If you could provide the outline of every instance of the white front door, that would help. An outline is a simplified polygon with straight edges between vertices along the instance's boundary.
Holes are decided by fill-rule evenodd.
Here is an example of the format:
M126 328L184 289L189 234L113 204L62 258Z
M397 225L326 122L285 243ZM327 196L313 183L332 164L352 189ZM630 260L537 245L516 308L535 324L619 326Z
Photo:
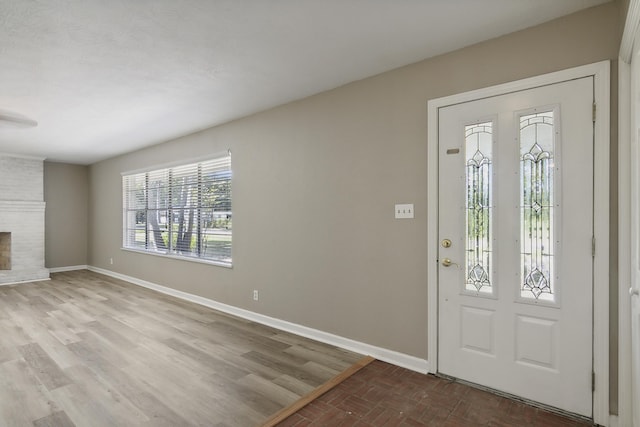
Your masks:
M640 150L638 146L640 139L640 127L636 127L636 139L632 149L632 184L631 188L632 196L632 213L631 217L633 222L632 227L631 275L631 285L629 290L631 295L631 327L632 367L632 406L634 426L640 426L640 382Z
M593 224L593 76L440 108L438 119L439 169L438 371L445 374L588 417L592 416L593 263L592 252Z
M630 171L631 185L630 191L631 195L630 203L631 207L631 282L629 291L631 295L631 323L632 397L632 414L634 426L640 426L640 375L640 146L640 29L636 34L634 45L634 50L631 65L632 93L631 147Z

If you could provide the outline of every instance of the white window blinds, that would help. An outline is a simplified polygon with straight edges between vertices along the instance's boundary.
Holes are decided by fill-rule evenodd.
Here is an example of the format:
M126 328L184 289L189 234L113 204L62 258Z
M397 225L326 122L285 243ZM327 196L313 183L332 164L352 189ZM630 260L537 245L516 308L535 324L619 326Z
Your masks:
M225 265L232 265L232 252L231 156L224 157L179 166L123 176L123 205L124 211L123 246L127 248L183 257L198 258Z

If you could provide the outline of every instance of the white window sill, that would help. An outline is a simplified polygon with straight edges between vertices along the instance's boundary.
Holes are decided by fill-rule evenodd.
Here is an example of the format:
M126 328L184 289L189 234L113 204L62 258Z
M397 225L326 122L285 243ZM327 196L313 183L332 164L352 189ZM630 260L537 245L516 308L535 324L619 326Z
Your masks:
M212 265L227 268L232 268L232 264L219 261L209 260L200 258L181 256L158 252L155 252L124 247L121 247L121 250L135 253L155 256L164 258L168 258L178 260L198 263Z

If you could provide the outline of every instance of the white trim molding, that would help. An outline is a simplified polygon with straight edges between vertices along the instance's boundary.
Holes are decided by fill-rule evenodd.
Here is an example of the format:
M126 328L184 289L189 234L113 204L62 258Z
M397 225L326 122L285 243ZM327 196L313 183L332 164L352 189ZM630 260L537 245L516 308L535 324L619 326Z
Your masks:
M611 426L633 426L634 407L632 399L632 355L631 322L631 299L628 290L632 283L632 194L631 190L632 176L632 148L635 132L634 118L637 113L634 99L639 90L635 75L640 68L637 62L638 56L633 54L640 41L640 0L630 0L620 47L618 66L618 201L619 205L618 226L618 335L618 417L612 416Z
M621 60L628 64L631 64L634 42L636 32L640 24L640 0L630 0L627 12L623 34L620 46L619 56Z
M429 366L427 361L413 356L350 339L322 331L264 315L222 303L206 298L167 287L133 277L97 267L89 266L88 270L115 278L168 295L204 306L229 314L287 332L338 347L364 355L368 355L380 360L421 373L429 373Z
M72 271L81 270L85 270L89 268L88 265L78 265L74 266L69 266L59 267L49 268L49 272L51 273L55 273Z
M593 419L596 424L609 425L609 230L610 133L610 61L595 63L490 87L436 99L428 100L428 180L427 184L428 218L427 264L428 268L428 356L430 372L438 373L438 276L437 271L438 249L438 113L440 108L460 103L538 87L589 76L594 76L594 95L597 108L597 119L594 126L594 234L597 244L593 267L594 280L593 299L594 303L593 322L593 364L596 386L593 395Z
M620 58L618 66L618 208L618 421L618 425L623 426L632 425L631 375L631 313L630 296L628 290L631 280L631 144L632 112L631 101L632 97L631 66Z

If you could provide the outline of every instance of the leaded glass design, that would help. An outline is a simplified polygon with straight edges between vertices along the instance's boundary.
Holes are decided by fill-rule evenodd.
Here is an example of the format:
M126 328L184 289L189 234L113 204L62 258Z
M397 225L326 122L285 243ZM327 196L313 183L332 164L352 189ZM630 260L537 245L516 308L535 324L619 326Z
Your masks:
M493 137L492 132L493 122L487 122L465 126L466 193L466 229L465 266L465 290L477 293L492 293L491 264L492 251L491 246L492 172L492 147Z
M528 299L555 302L554 263L554 126L554 111L549 111L520 117L520 148L521 248L521 284L520 297Z

